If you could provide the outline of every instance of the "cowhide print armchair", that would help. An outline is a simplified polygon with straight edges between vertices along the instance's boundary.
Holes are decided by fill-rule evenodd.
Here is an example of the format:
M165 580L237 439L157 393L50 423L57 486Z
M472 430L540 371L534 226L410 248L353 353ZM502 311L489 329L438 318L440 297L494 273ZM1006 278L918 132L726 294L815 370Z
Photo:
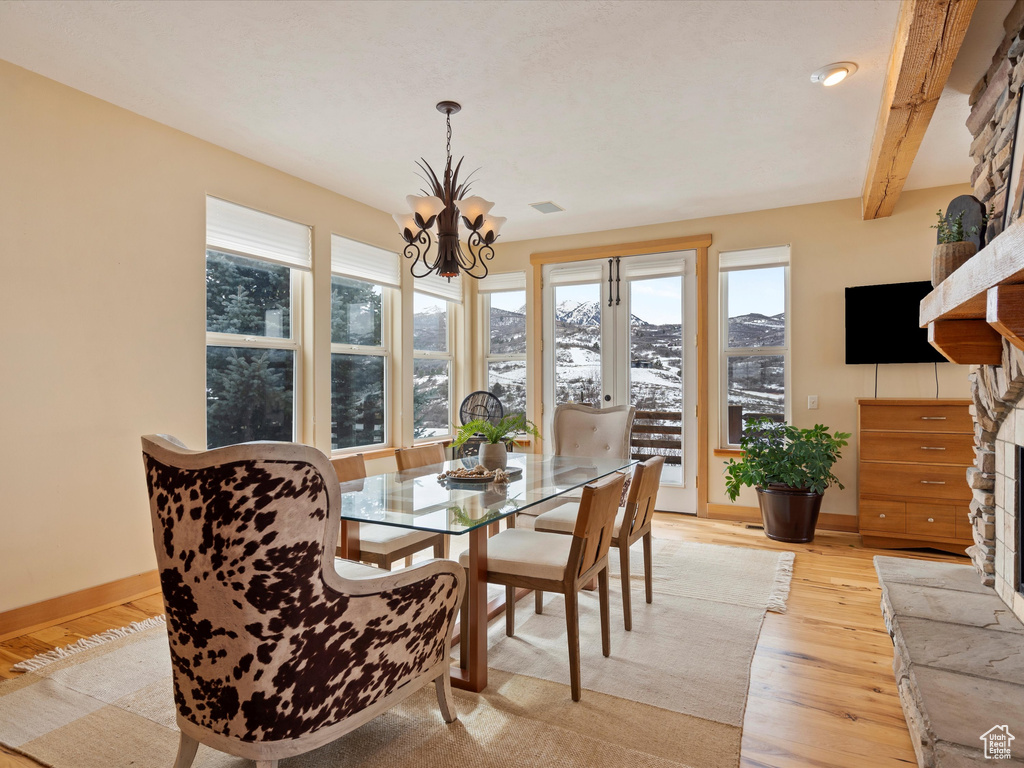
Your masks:
M377 716L430 682L435 683L441 714L448 723L455 719L450 690L449 648L463 592L462 569L452 561L432 560L393 574L334 558L340 523L340 490L328 458L312 447L288 443L251 443L207 451L189 451L171 437L142 437L157 559L166 610L177 718L181 739L175 768L189 768L200 743L258 763L259 768L275 768L277 761L322 746Z

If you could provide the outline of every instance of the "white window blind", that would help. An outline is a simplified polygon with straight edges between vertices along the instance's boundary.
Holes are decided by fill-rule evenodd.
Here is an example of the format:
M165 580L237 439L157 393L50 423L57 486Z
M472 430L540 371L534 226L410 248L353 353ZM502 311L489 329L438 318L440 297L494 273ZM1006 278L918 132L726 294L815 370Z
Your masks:
M479 292L484 293L488 293L514 291L524 291L526 288L526 281L525 272L519 271L518 272L496 273L489 273L487 277L483 278L480 282Z
M401 287L400 259L397 253L335 235L331 236L331 255L332 273L391 287Z
M207 247L255 257L297 269L311 270L311 230L308 226L209 196L207 200Z
M461 277L452 279L451 282L435 274L422 278L415 278L412 285L416 291L459 304L463 302Z
M649 278L685 274L685 258L687 254L694 254L694 251L685 251L660 257L655 260L650 257L641 260L631 257L622 257L614 274L623 278Z
M602 260L592 260L584 263L570 267L562 267L552 270L547 281L553 285L563 285L596 282L602 282Z
M789 263L790 245L723 252L719 255L719 272L735 270L776 266L787 266Z

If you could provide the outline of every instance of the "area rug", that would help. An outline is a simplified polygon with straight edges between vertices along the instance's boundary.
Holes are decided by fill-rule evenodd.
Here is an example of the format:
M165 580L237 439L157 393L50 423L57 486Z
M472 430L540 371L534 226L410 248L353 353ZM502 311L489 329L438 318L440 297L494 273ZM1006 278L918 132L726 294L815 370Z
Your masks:
M564 629L559 596L548 595L545 615L533 616L532 598L519 604L520 632L516 638L505 638L501 618L493 630L489 686L482 695L454 692L460 721L449 725L442 721L431 686L380 717L335 742L306 755L282 761L282 768L433 768L468 765L480 768L544 767L587 768L734 768L739 764L741 725L751 658L766 609L784 610L793 554L662 541L655 548L655 603L649 607L643 600L641 575L634 583L634 630L624 633L618 603L613 602L613 657L601 657L595 595L585 594L581 606L584 695L581 703L570 702ZM177 741L165 629L159 621L94 637L68 650L29 661L25 675L0 684L0 743L51 768L165 768L172 763ZM253 764L201 746L196 768L242 768ZM614 582L612 601L622 598Z

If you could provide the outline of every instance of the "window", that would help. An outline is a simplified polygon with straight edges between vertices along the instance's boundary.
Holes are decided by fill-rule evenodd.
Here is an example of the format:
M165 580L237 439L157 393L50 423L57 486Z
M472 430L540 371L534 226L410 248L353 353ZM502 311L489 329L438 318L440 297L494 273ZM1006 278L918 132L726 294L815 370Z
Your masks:
M490 275L482 280L480 286L484 326L484 351L487 389L500 399L506 413L526 412L526 355L527 347L525 274L521 272Z
M786 421L788 412L787 389L789 365L788 301L789 245L743 251L723 252L720 257L722 324L722 399L723 433L727 445L738 445L746 424L752 419L765 416L778 421Z
M399 260L397 254L333 235L332 240L331 324L331 409L333 450L386 444L388 440L387 419L388 410L389 350L388 315L392 290L400 286Z
M307 226L212 198L207 198L206 314L207 318L207 442L209 448L256 440L296 440L300 340L296 324L301 296L301 273L310 269L310 230Z
M453 370L453 358L451 348L451 303L461 301L461 284L457 281L450 283L443 278L431 277L416 279L417 290L414 294L413 340L414 356L413 367L414 439L420 439L446 436L452 433L451 385Z

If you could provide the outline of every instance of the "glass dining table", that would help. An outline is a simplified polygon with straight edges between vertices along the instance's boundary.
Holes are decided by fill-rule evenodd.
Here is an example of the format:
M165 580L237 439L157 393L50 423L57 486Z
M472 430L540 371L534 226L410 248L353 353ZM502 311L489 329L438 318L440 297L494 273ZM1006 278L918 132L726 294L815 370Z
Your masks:
M459 628L460 633L468 633L468 651L452 671L452 684L457 687L479 692L487 686L487 619L504 609L504 597L487 603L487 537L497 531L499 521L508 517L510 527L514 525L515 515L617 471L627 470L638 462L632 459L571 457L530 454L508 454L508 471L511 476L509 483L438 480L442 470L476 467L477 457L469 457L416 469L377 475L341 484L341 547L354 560L359 550L359 522L373 523L426 532L435 532L455 536L467 535L469 556L468 583L464 599L468 602L468 626Z

